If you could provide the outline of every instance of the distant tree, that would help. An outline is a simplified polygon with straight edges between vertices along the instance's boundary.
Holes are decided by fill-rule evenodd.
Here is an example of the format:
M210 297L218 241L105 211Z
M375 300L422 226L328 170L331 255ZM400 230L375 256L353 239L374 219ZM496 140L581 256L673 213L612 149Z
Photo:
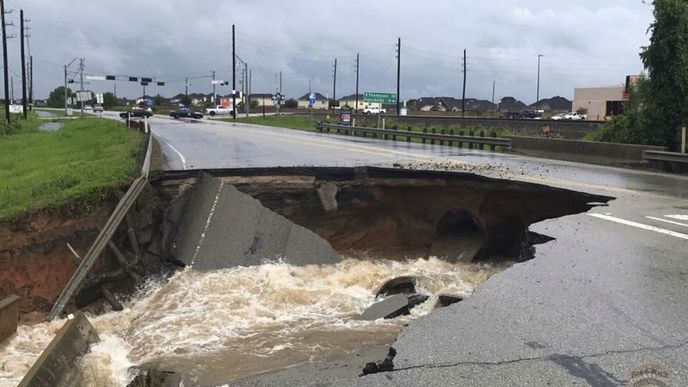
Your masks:
M576 112L577 113L580 115L586 115L588 113L588 109L583 107L579 107Z
M651 142L667 146L671 149L677 149L678 129L688 123L688 0L653 0L655 22L650 27L651 34L650 45L644 48L640 56L644 64L649 77L647 92L646 107L647 125L654 135Z
M117 103L115 95L111 92L107 92L103 94L103 103L102 105L104 109L109 109L115 106Z
M64 108L65 104L65 90L64 86L60 86L51 91L47 101L47 106L55 108ZM67 88L68 97L74 97L76 96L71 89Z
M284 107L287 108L297 108L298 106L298 101L292 98L285 101Z
M154 97L153 102L153 103L155 106L159 106L162 105L165 101L164 97L163 97L159 94L158 94Z
M252 99L250 102L250 108L253 109L257 109L259 106L259 101L255 99Z

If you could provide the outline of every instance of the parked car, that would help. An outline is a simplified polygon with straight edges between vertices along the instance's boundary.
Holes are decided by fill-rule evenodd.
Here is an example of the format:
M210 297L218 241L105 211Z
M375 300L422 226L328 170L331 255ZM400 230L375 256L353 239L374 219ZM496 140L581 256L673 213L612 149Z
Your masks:
M194 112L190 110L190 109L186 107L183 107L175 111L171 111L169 115L175 119L184 118L190 118L199 119L203 118L203 114L198 112Z
M567 113L560 113L551 117L552 120L562 120L565 115L567 115Z
M135 106L128 112L126 112L120 113L120 117L124 119L128 117L149 117L153 116L152 110L149 108L147 109L142 107L136 106Z
M522 118L531 119L542 119L542 112L537 110L527 110L529 111L524 111L522 114Z
M507 112L504 114L504 118L507 119L519 119L523 118L522 113L520 112Z
M95 106L94 104L92 111L95 113L102 113L104 110L102 106L103 105L97 104Z
M214 108L207 108L205 113L211 116L220 115L235 115L234 109L230 107L218 105Z
M84 110L92 110L92 106L88 105L84 105Z
M586 119L586 115L577 113L578 112L570 112L562 116L561 120L584 120Z
M365 108L363 109L363 113L364 115L371 114L378 114L385 115L386 113L386 109L382 108Z

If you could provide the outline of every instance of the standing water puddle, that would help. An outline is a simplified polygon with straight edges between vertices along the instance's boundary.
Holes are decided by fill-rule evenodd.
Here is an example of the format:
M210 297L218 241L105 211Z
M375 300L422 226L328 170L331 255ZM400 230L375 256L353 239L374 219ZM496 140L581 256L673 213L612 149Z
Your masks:
M82 360L80 364L84 385L123 386L129 381L128 368L134 365L152 365L165 370L174 370L201 384L213 384L285 368L303 362L324 360L352 353L362 348L392 343L404 322L432 311L439 293L468 295L478 285L509 265L451 263L432 258L403 261L368 261L347 259L335 265L313 265L300 267L281 263L271 263L250 267L239 267L210 272L180 271L164 283L151 283L121 311L90 317L101 339ZM0 347L0 386L12 386L18 383L65 321L19 327L17 335ZM375 292L387 279L409 274L418 278L417 291L431 296L430 300L412 310L412 315L391 320L361 321L356 318L375 301Z

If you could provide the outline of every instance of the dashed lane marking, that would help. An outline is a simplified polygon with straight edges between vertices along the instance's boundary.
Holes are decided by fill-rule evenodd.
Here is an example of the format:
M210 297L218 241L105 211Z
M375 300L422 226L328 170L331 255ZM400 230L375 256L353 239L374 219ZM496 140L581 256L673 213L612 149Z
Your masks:
M673 221L655 217L649 216L645 216L646 218L658 221L667 223L681 226L686 227L688 227L688 224L681 223Z
M650 231L672 236L681 239L688 240L688 235L657 227L644 224L623 219L603 214L592 213L587 215L609 221Z

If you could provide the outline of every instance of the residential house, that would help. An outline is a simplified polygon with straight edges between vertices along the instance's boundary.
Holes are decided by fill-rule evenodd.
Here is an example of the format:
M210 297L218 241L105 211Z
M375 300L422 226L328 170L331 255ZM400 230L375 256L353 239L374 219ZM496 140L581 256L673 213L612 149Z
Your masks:
M360 112L364 109L379 109L382 105L379 103L364 102L364 94L358 94L358 104L356 104L357 99L356 98L356 93L348 96L343 97L338 100L339 104L339 107L346 105L355 110L357 105Z
M572 101L560 96L556 96L548 99L543 99L529 106L531 109L549 111L549 112L558 113L570 112L572 108Z
M320 93L315 92L315 104L313 105L313 109L328 109L328 99ZM299 109L308 109L310 105L309 104L309 97L310 93L307 93L301 97L297 101Z
M273 98L273 94L269 93L258 93L254 94L250 94L250 99L252 102L257 100L258 106L262 108L264 106L269 107L274 106L274 103L272 99Z
M506 113L513 112L511 113L520 112L527 109L527 105L520 101L515 99L514 97L504 97L497 106L500 112Z

